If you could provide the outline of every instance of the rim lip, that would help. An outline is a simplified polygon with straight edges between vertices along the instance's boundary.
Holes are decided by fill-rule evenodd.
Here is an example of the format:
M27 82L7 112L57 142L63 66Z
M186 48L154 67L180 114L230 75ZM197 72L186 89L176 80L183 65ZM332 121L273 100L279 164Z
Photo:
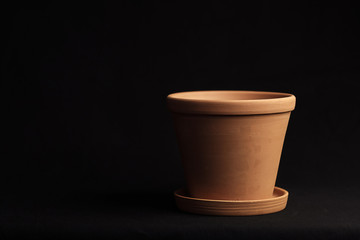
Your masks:
M167 96L167 101L169 109L173 112L194 114L217 115L251 115L266 114L287 112L294 111L296 99L293 94L288 93L265 91L230 90L204 90L200 91L189 91L172 93ZM199 93L214 93L245 94L250 94L268 96L268 98L242 99L214 99L208 98L204 99L192 98L191 96Z
M288 191L282 188L274 186L274 193L276 190L279 194L278 196L274 196L269 198L262 199L248 200L223 200L211 199L199 198L187 196L184 194L182 194L184 190L185 189L179 189L174 192L174 196L176 196L176 197L188 200L196 201L209 202L214 202L241 203L248 203L269 202L275 200L283 199L288 197L289 194Z

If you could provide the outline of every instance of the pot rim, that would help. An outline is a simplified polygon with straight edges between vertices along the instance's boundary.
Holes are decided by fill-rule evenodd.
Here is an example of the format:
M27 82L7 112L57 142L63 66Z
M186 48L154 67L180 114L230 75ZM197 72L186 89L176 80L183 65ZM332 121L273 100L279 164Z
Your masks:
M254 91L232 90L205 90L201 91L191 91L172 93L167 96L167 101L168 107L171 112L191 114L212 115L252 115L267 114L289 112L294 110L296 99L294 95L289 93L272 92L264 91Z

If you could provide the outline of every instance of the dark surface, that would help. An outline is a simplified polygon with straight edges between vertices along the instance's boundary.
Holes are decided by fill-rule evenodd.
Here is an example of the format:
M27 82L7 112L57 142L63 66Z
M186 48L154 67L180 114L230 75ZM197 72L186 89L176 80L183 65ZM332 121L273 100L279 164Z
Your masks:
M32 3L5 5L1 8L2 39L6 41L1 46L1 73L0 104L1 113L0 210L0 238L102 238L204 238L233 239L277 236L281 239L315 239L360 238L359 173L360 96L359 92L360 66L359 9L351 5L301 1L284 4L270 2L242 3L215 1L202 5L187 4L183 2L120 1L121 3L81 4L77 5L51 2L44 5ZM170 117L165 104L165 97L172 92L212 89L277 91L293 93L297 98L297 106L291 117L282 155L277 184L290 192L289 206L281 213L256 217L207 217L181 213L174 206L172 191L185 185Z
M2 238L23 237L27 239L65 239L71 237L78 239L98 238L105 239L222 239L237 239L245 237L249 239L358 239L360 234L360 209L358 205L360 199L360 195L357 188L333 188L317 190L307 189L289 188L290 196L287 208L283 211L268 215L245 217L228 217L195 215L182 212L176 209L171 193L112 194L108 195L78 194L63 196L36 195L23 197L14 195L0 198L2 207L0 220Z

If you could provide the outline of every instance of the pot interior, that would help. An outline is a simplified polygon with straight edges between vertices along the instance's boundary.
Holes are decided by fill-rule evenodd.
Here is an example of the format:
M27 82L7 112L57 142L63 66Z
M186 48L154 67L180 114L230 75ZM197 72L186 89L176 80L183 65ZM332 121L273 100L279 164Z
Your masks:
M179 99L196 100L223 100L227 101L246 100L256 100L267 99L282 98L291 96L291 94L283 93L270 92L250 91L194 91L192 92L183 92L172 94L172 97Z

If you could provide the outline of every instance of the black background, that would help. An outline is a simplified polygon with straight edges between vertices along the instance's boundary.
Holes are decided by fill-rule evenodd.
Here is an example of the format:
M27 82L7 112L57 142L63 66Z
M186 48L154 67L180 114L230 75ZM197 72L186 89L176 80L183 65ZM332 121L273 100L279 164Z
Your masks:
M171 238L175 239L207 237L237 239L241 237L338 238L360 238L359 175L360 96L358 91L360 55L359 38L359 7L318 2L251 2L211 1L201 4L166 1L121 1L117 3L100 3L66 4L62 2L13 4L1 6L2 25L1 76L1 139L0 184L1 188L0 237L55 238ZM297 106L291 116L276 184L290 191L288 207L284 212L259 217L210 217L187 214L177 210L173 202L172 191L184 185L180 160L170 117L165 104L166 96L173 92L210 89L275 91L293 93L297 98Z

